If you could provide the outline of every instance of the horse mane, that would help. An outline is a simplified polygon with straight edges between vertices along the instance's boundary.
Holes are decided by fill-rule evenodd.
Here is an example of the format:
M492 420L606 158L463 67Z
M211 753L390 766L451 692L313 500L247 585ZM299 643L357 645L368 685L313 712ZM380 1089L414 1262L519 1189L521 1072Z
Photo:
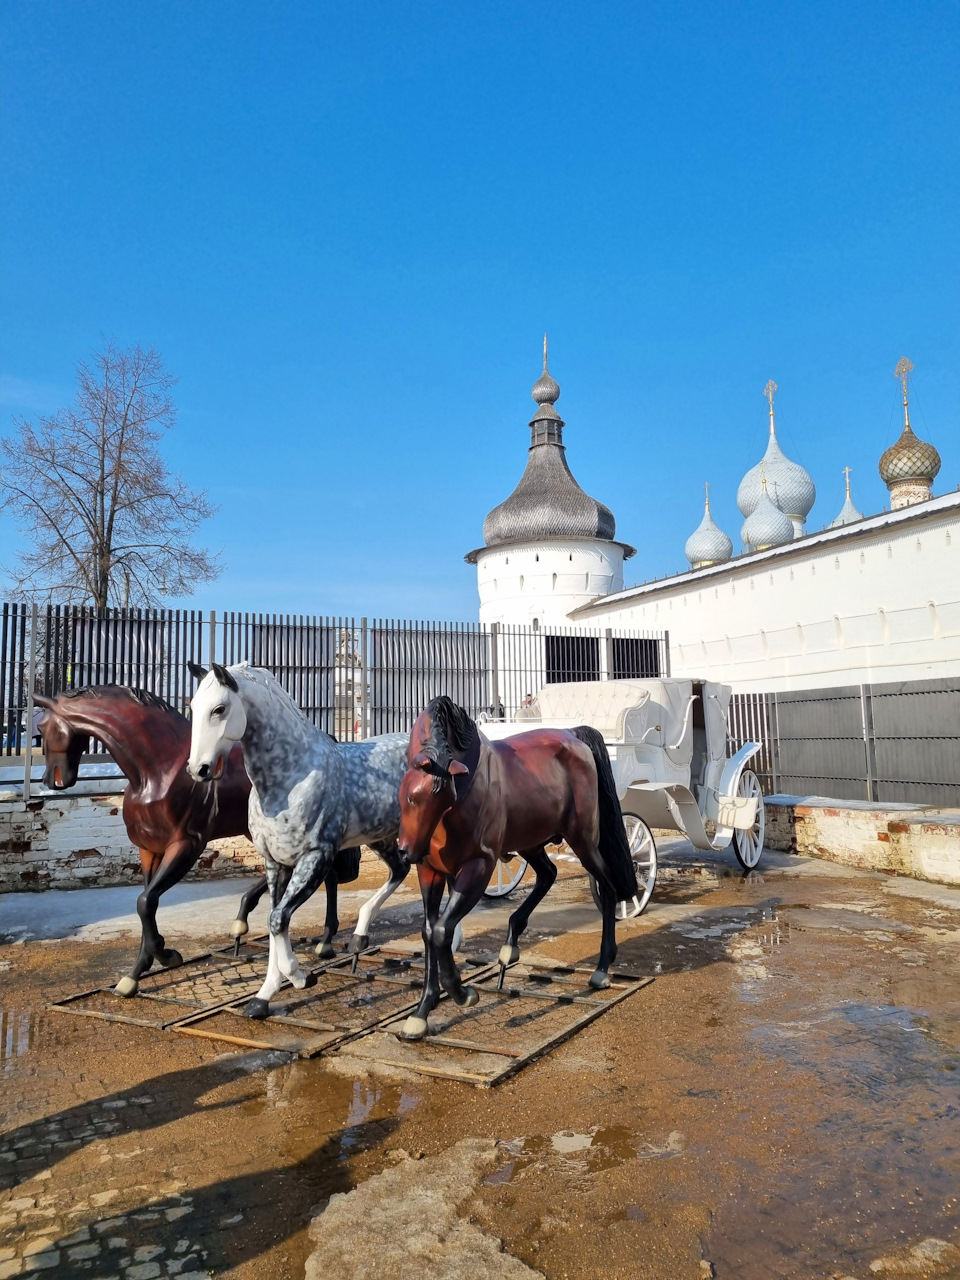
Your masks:
M429 715L431 724L429 737L423 744L425 752L434 762L440 778L448 776L449 765L455 753L465 753L473 742L478 732L476 724L465 710L446 695L441 695L429 701L425 714Z
M80 688L61 691L60 696L73 700L112 698L117 695L125 696L145 707L149 707L181 715L174 707L158 695L148 690L115 684L86 686Z

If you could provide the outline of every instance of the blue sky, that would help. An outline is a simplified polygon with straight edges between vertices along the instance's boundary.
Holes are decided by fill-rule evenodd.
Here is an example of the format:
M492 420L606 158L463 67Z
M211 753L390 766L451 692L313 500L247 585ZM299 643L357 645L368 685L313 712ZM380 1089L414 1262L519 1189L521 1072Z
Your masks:
M461 557L480 542L483 515L510 492L523 470L542 333L548 330L570 464L581 485L615 511L619 536L639 547L626 578L637 582L683 568L682 543L701 518L703 480L711 480L715 518L737 540L736 483L765 447L765 381L776 378L781 446L812 471L819 493L808 527L829 523L841 506L844 464L864 512L885 505L876 459L900 431L893 365L905 353L916 363L914 425L943 455L938 493L960 484L958 176L960 12L956 4L586 4L270 3L7 0L3 7L2 425L70 401L73 365L106 335L156 346L179 379L180 422L166 444L171 463L221 505L205 540L223 550L226 573L194 599L203 608L467 619L477 616L475 573ZM3 519L0 558L8 563L18 540Z

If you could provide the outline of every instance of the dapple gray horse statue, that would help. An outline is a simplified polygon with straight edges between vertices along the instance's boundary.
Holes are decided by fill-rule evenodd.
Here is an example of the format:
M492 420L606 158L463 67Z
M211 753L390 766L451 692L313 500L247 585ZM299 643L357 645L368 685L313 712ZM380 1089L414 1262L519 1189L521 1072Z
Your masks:
M368 945L370 920L406 877L410 863L398 851L396 840L400 814L397 791L406 768L408 734L388 734L361 742L339 744L311 723L271 673L244 663L228 667L213 663L209 672L190 667L201 682L191 703L191 745L187 768L193 779L211 781L219 777L233 744L240 742L251 783L249 826L252 841L264 859L271 901L268 970L263 986L243 1011L250 1018L266 1018L270 1001L287 978L296 989L313 984L293 953L288 932L292 915L323 883L339 850L365 844L374 849L391 870L389 880L362 907L350 948L356 954Z

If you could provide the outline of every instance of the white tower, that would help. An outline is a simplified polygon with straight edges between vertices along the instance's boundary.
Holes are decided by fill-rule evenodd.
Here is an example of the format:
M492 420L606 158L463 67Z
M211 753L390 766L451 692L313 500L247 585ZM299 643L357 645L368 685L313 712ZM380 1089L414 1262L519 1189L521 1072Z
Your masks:
M531 441L526 468L513 494L489 513L484 522L484 546L468 553L465 560L477 566L481 623L571 625L570 610L623 587L623 560L635 554L635 548L615 540L615 519L609 509L584 493L569 470L562 441L563 422L554 406L561 389L548 372L546 335L542 372L531 393L538 407L530 423Z

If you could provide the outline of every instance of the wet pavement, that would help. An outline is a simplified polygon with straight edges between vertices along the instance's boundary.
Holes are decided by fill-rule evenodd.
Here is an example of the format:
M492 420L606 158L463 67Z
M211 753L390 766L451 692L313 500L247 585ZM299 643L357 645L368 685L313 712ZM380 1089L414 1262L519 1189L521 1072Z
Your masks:
M960 1276L960 891L766 853L759 872L743 877L726 858L704 858L677 842L663 845L665 872L646 915L620 926L617 968L658 980L493 1091L387 1070L353 1056L300 1061L125 1025L44 1012L46 1000L116 980L132 956L121 899L57 905L59 924L43 919L40 894L0 902L0 929L16 940L1 949L0 1275L150 1279L169 1276L301 1277L314 1250L313 1273L391 1277L376 1244L408 1212L411 1186L436 1186L430 1212L448 1224L422 1250L417 1268L423 1275L490 1275L491 1247L548 1277L763 1277ZM597 954L600 928L583 876L564 864L560 881L532 919L524 956L589 963ZM170 945L204 934L232 918L239 882L192 900L200 916L161 921ZM508 907L477 911L467 932L470 954L495 954ZM419 909L413 881L376 926L376 939L408 936ZM350 1268L330 1261L356 1206L365 1221ZM442 1193L453 1158L462 1176L445 1203ZM361 898L354 893L340 912L346 929ZM381 880L379 869L364 867L361 893ZM471 1228L470 1248L450 1230Z

